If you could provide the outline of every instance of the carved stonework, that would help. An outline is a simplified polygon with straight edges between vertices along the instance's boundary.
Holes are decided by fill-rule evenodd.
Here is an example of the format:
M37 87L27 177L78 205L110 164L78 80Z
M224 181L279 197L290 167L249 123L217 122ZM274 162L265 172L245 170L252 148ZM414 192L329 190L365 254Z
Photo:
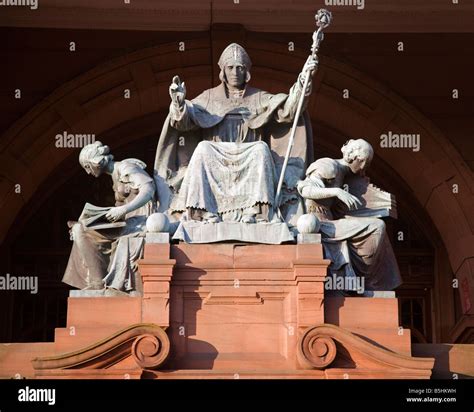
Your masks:
M305 329L298 342L298 360L302 368L309 369L324 369L327 377L346 377L370 378L374 377L412 379L426 379L430 378L434 364L434 358L416 358L387 350L340 327L329 324L322 324Z
M75 375L74 370L95 369L106 369L117 365L131 356L136 364L133 368L128 362L123 371L137 369L137 365L141 369L157 369L164 363L168 356L170 348L170 341L165 331L160 327L154 324L142 324L133 325L123 329L112 335L93 344L74 351L52 356L35 358L32 362L36 376L51 375L53 371L60 370L67 375L69 370L71 376Z
M393 298L324 297L324 278L329 261L323 259L322 244L279 245L277 255L271 245L220 244L216 245L155 244L145 246L145 257L140 263L140 269L144 274L144 297L129 297L69 298L67 328L57 328L55 342L43 347L15 344L8 348L10 363L3 366L3 373L14 371L28 377L45 378L143 379L234 378L235 373L248 378L309 378L313 379L350 378L408 378L429 379L435 359L412 357L409 331L399 327L397 300ZM25 357L25 349L35 356Z
M151 334L149 333L138 336L133 343L131 350L132 356L139 366L144 369L156 369L168 358L170 347L170 342L165 332L161 328L156 330L155 334Z
M336 344L330 336L323 335L311 328L304 334L298 346L298 358L301 365L306 368L306 367L318 369L324 369L330 365L335 359L337 352Z

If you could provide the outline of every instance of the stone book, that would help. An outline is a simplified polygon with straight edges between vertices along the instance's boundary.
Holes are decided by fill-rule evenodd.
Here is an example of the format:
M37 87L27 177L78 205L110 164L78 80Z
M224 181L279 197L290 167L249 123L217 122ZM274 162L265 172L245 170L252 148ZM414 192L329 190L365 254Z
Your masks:
M113 208L109 207L101 207L86 203L79 219L79 220L83 225L86 231L91 230L110 229L127 226L125 221L111 222L106 218L106 214Z
M361 201L362 205L354 210L350 210L342 202L338 202L336 208L336 215L348 217L388 217L397 218L397 208L396 199L394 195L379 188L371 183L367 177L357 176L352 176L343 181L347 186L347 190Z

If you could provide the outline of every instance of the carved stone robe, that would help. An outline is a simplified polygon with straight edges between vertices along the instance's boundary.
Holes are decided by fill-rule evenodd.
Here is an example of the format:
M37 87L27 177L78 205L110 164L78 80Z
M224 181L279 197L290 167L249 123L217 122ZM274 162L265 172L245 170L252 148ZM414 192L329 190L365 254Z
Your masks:
M80 217L78 222L71 229L73 236L73 244L67 267L62 281L67 284L80 289L91 287L95 289L111 288L125 292L135 292L140 295L142 287L138 272L137 260L141 257L145 241L146 225L146 218L156 210L156 204L154 199L148 202L143 206L125 215L125 226L111 229L86 230ZM112 176L113 188L116 202L115 207L130 203L136 196L143 186L154 181L145 170L146 165L138 159L126 159L116 163Z
M184 106L180 109L171 104L170 113L166 120L158 145L155 166L155 179L159 194L159 210L171 214L181 212L190 207L206 210L213 213L229 213L237 209L252 206L257 203L273 205L276 186L302 88L298 80L290 90L289 94L273 94L247 86L242 97L234 99L228 95L224 83L205 91L191 101L186 100ZM295 224L297 216L303 210L299 207L296 186L297 181L302 178L312 155L312 133L309 120L306 114L300 118L290 159L285 175L283 196L281 204L288 222ZM202 140L208 143L198 145Z

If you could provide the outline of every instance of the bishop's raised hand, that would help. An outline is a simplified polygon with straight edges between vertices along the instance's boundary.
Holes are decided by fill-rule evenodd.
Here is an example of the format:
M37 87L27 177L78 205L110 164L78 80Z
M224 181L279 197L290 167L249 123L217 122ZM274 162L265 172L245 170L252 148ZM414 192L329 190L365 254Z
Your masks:
M180 80L179 76L174 76L171 84L169 88L169 91L171 99L174 105L181 107L184 103L186 95L186 90L185 83Z

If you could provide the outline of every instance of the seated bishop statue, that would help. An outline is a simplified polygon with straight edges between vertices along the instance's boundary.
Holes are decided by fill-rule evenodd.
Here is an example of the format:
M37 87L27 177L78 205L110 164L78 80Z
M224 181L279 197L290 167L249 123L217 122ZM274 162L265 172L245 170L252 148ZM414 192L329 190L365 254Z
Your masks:
M206 90L192 100L186 100L186 85L175 75L170 86L171 106L158 143L155 166L155 179L159 194L159 210L169 215L171 220L189 220L203 223L236 222L255 224L284 219L291 226L295 226L298 216L302 211L302 203L295 188L312 159L312 135L310 123L306 112L301 116L296 130L295 141L285 174L280 204L275 206L275 193L287 146L292 124L301 94L305 94L303 111L312 87L309 80L307 89L303 91L305 75L312 76L317 66L317 60L310 56L297 80L288 93L272 94L250 86L252 62L245 49L234 42L224 50L218 62L221 82L217 87ZM284 213L277 218L275 211L278 206Z

